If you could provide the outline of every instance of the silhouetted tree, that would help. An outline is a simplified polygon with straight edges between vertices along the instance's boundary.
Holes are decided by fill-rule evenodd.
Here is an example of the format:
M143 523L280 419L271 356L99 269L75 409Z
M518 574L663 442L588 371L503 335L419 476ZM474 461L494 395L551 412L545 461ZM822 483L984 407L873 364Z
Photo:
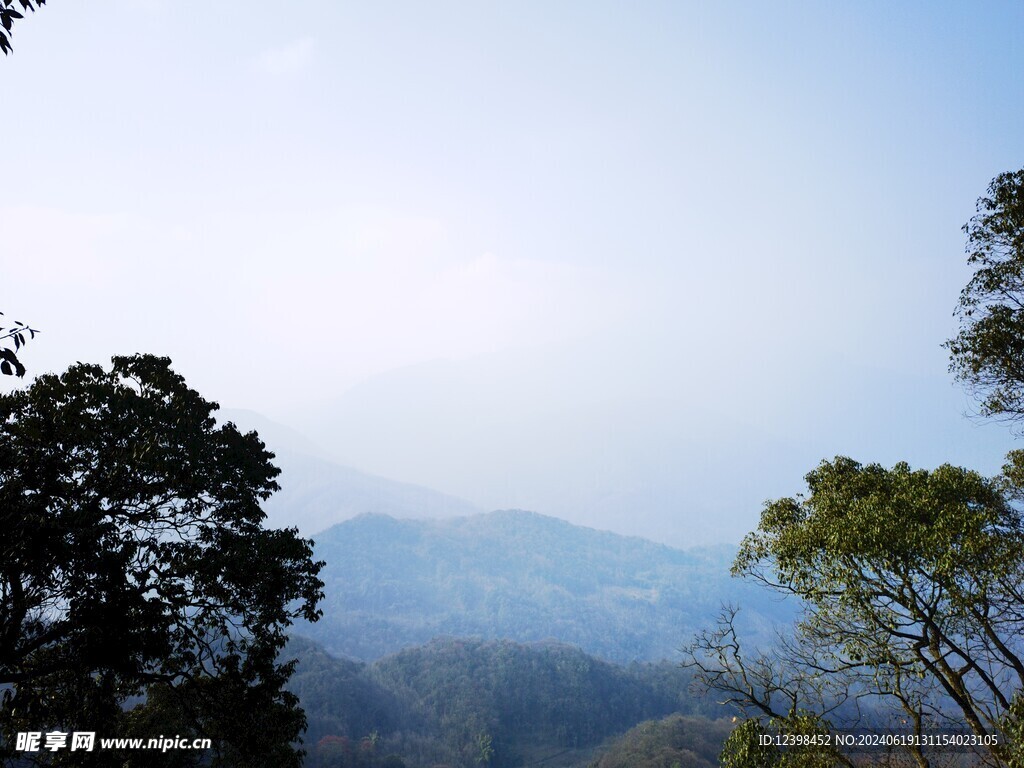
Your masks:
M151 703L194 723L199 735L214 738L216 753L229 764L250 765L254 748L274 756L272 764L299 764L293 744L305 725L295 697L282 689L292 665L278 660L287 627L298 615L315 622L322 585L310 544L293 530L265 530L261 505L278 487L272 457L254 432L242 435L231 423L218 427L211 413L218 407L187 387L165 357L114 357L111 370L79 363L60 376L42 375L27 389L0 397L0 685L5 685L0 725L9 749L13 731L68 727L114 735L123 724L122 703L155 685Z

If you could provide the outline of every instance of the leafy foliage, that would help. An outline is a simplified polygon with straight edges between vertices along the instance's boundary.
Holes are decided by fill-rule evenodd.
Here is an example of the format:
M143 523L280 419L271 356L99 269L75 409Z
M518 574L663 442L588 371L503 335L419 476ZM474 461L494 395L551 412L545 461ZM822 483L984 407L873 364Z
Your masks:
M734 570L804 601L805 613L782 664L773 667L764 657L745 658L733 634L725 633L699 647L710 663L694 660L706 687L729 692L734 702L776 722L793 721L819 680L831 684L834 695L881 696L896 705L913 733L932 726L965 724L978 735L1004 731L1015 694L1024 686L1024 524L1011 498L1020 496L1021 465L1007 465L1005 476L991 481L974 472L946 465L930 472L899 464L890 470L841 457L822 464L807 476L809 495L767 503L758 530L744 539ZM925 750L915 750L921 765L926 765ZM820 714L826 696L814 701Z
M1024 690L1024 530L1020 510L1024 495L1024 451L1012 451L999 479L947 465L930 472L898 464L890 470L840 457L807 474L809 495L767 503L758 530L744 540L733 571L803 600L804 616L778 653L745 655L728 612L720 621L718 630L702 632L688 651L700 685L723 693L754 718L736 731L723 760L736 767L783 763L778 755L760 755L750 739L764 725L792 727L805 714L828 728L827 716L850 698L871 697L893 703L910 733L921 734L932 725L965 725L977 736L1000 735L1000 745L981 755L990 765L1021 765L1021 695ZM949 342L952 372L979 397L983 414L1019 421L1024 415L1024 170L997 176L977 204L977 213L966 225L968 262L977 269L958 302L961 332ZM909 756L923 768L932 764L926 749L914 747ZM845 755L820 755L826 763L852 764Z
M746 768L756 766L760 768L833 768L852 764L831 744L822 745L810 740L800 740L792 746L782 749L774 741L781 736L814 737L827 737L830 729L822 719L810 713L795 713L785 718L772 718L765 722L761 719L746 719L736 728L725 741L720 758L721 768ZM762 736L767 736L773 741L767 745L762 740Z
M0 0L0 45L0 49L6 56L12 49L10 38L14 20L23 18L23 14L15 8L15 0ZM43 6L47 0L17 0L23 10L35 11L37 7Z
M39 332L18 321L14 321L14 325L9 327L0 327L0 341L10 340L14 345L14 350L6 346L0 348L0 374L7 375L16 375L22 378L27 371L16 354L26 342L26 333L31 340ZM2 41L2 33L0 33L0 41Z
M1024 693L1018 692L1005 715L1001 724L1001 729L1007 740L1003 757L1011 767L1024 765Z
M282 689L292 667L276 659L285 642L284 629L297 617L315 621L321 585L310 544L290 530L264 530L261 504L277 487L272 459L255 433L241 434L231 423L217 428L211 414L217 407L186 386L165 357L114 357L112 369L78 363L61 376L42 375L26 390L0 397L0 605L0 683L9 685L0 714L3 733L61 725L116 735L122 725L122 703L150 687L149 707L157 707L169 718L189 721L200 735L218 739L218 757L227 764L247 764L254 748L277 754L281 765L298 761L291 745L304 725L294 696Z
M976 268L974 275L962 292L957 313L962 322L961 333L947 343L951 356L950 370L980 397L983 414L1018 419L1024 417L1024 170L999 175L990 184L987 195L979 199L976 214L966 225L968 262Z

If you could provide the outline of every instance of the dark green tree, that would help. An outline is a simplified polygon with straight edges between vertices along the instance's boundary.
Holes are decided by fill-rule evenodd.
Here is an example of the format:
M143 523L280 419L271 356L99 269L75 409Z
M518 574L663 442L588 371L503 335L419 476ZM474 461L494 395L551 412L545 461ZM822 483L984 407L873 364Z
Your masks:
M149 705L191 723L197 735L213 738L216 760L233 765L261 765L253 749L274 755L274 764L299 764L292 746L305 725L295 697L282 689L292 665L277 658L288 626L297 616L316 621L322 586L310 544L291 530L266 530L261 505L278 487L272 457L255 433L242 434L230 423L218 427L212 414L217 407L189 388L164 357L116 357L110 370L80 363L61 375L41 375L28 389L0 397L0 684L5 685L0 725L8 750L15 730L74 729L115 736L126 726L122 706L127 698L152 690Z
M23 14L15 8L15 0L0 0L0 37L0 49L6 56L12 49L10 38L14 20L23 18ZM40 6L44 5L47 0L16 0L23 10L34 11Z

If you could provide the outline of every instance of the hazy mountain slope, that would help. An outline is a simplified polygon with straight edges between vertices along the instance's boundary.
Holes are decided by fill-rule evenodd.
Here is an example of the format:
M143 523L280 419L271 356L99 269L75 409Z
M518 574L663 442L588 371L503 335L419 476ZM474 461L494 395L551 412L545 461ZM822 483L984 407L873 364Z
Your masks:
M330 461L330 453L320 445L298 430L269 418L260 413L247 409L221 408L216 415L219 423L232 422L243 432L256 431L269 450L276 454L282 451L299 454Z
M317 537L316 557L328 563L321 574L326 584L322 621L296 629L322 642L331 652L369 660L441 635L504 638L525 642L553 639L612 661L677 659L677 649L698 630L711 625L723 601L744 604L740 623L753 641L764 640L772 616L789 617L789 610L762 591L729 577L728 570L732 553L727 547L683 551L643 540L576 526L560 520L528 512L505 511L445 520L401 520L379 515L364 515L333 527Z
M441 518L478 513L479 508L461 499L416 485L403 483L364 473L326 461L281 449L274 462L283 470L278 480L282 488L264 504L270 526L297 526L304 536L313 536L338 522L366 513L383 514L400 518Z
M284 655L299 661L287 687L300 696L302 706L310 722L310 735L314 742L324 735L331 734L359 738L375 731L388 732L401 728L406 707L398 702L395 696L372 679L365 664L336 658L328 654L317 644L305 638L291 637Z
M440 518L479 513L481 509L468 502L430 489L361 472L328 460L319 446L298 432L251 411L224 409L219 414L221 421L232 421L243 431L256 430L270 451L275 453L274 463L283 470L278 479L281 489L264 504L270 527L296 526L303 536L312 536L333 525L361 514L370 513L384 514L399 518L410 517Z

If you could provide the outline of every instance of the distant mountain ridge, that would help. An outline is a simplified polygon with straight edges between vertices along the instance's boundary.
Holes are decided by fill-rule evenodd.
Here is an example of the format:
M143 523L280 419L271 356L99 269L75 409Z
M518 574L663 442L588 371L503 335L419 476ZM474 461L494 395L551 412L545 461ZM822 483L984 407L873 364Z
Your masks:
M641 539L583 527L532 512L508 510L440 520L399 519L379 514L362 515L339 524L315 537L315 556L325 561L323 617L319 623L295 627L337 654L367 661L443 636L508 639L524 643L551 640L573 645L595 656L622 663L638 660L674 659L696 631L711 626L723 603L741 604L740 625L751 643L769 642L772 622L789 623L794 611L754 586L728 576L734 550L728 547L681 550Z
M252 411L224 408L219 415L221 422L233 421L242 431L255 430L275 457L274 462L282 471L278 479L281 489L264 504L269 527L297 527L301 535L310 537L342 521L366 513L383 514L401 518L408 517L438 518L469 515L481 512L480 508L467 501L435 490L366 473L337 463L328 458L322 448L298 432Z

